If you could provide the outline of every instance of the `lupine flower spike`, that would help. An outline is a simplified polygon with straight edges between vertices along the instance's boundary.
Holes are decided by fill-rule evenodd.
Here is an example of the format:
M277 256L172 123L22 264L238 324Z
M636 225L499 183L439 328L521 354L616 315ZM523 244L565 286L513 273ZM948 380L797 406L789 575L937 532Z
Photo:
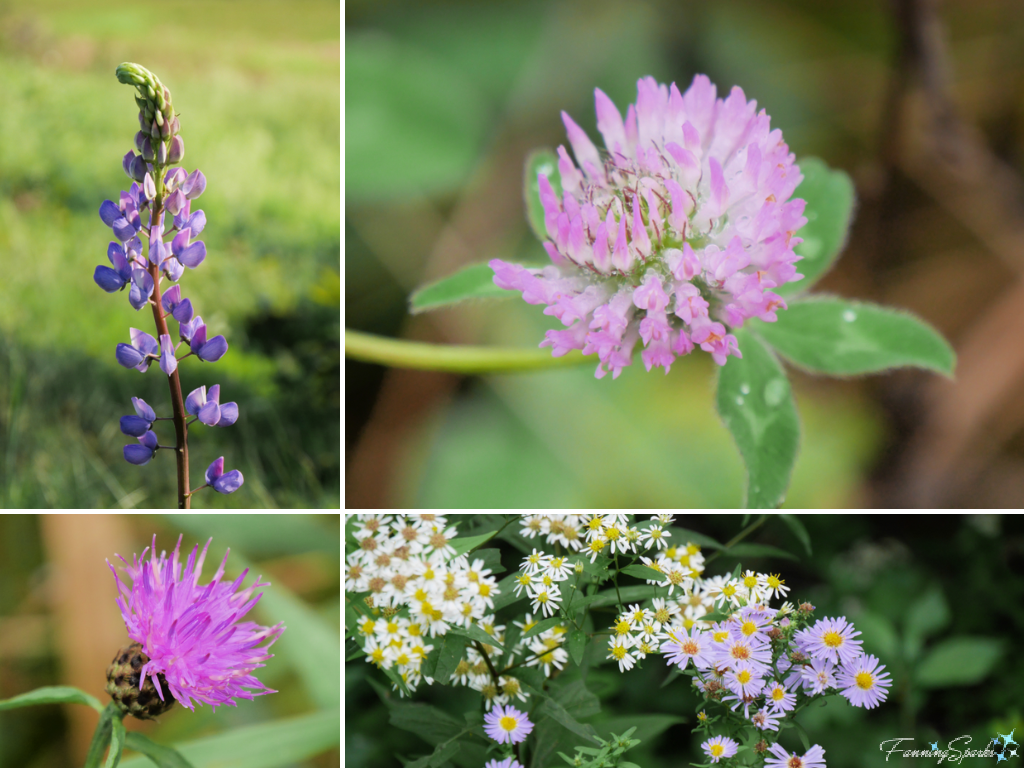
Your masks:
M200 586L199 581L211 538L200 553L196 544L183 568L179 560L181 536L169 559L164 551L156 558L156 536L150 546L130 563L118 555L132 584L126 585L110 561L118 592L117 602L132 643L118 651L108 670L108 692L123 711L141 719L150 719L170 708L175 701L193 711L194 703L236 706L235 698L250 699L273 692L252 675L273 655L266 652L286 628L280 623L268 628L243 619L263 595L253 592L270 585L259 580L239 592L248 570L231 583L222 583L228 551L210 583Z
M565 112L561 113L576 162L559 146L558 177L537 175L547 237L544 246L553 264L537 270L495 259L490 262L496 286L520 292L527 303L548 305L544 312L559 319L567 329L547 331L543 343L558 357L576 348L599 358L596 376L619 375L641 341L644 367L664 366L666 373L676 357L700 347L722 366L729 356L743 356L729 328L740 328L749 317L772 322L787 303L771 289L798 279L794 247L802 241L794 235L805 224L803 199L789 199L803 178L779 130L771 130L769 116L737 86L722 100L707 77L699 74L685 93L647 78L639 80L637 103L629 106L625 119L604 92L595 90L598 129L605 141L603 153Z
M207 225L203 210L191 211L192 202L205 191L207 180L201 171L170 167L183 161L184 147L179 120L172 107L170 91L149 71L137 64L125 63L116 68L119 81L136 87L140 129L135 137L135 147L122 158L122 168L134 183L120 194L119 202L104 201L98 210L101 219L117 239L108 245L107 258L112 266L97 265L92 278L105 292L112 293L128 288L128 303L137 311L148 305L153 311L157 336L135 328L130 329L130 344L118 343L114 356L120 365L145 373L154 361L169 380L173 416L162 417L175 422L175 446L159 446L153 427L158 418L153 408L138 398L133 399L137 415L121 417L121 430L140 442L124 448L124 458L132 464L145 465L160 447L173 447L178 469L178 506L190 507L187 431L189 414L205 425L227 427L236 421L239 414L237 403L219 404L219 386L198 388L184 400L178 375L179 361L191 355L208 364L218 361L229 349L223 334L208 338L207 327L180 285L164 286L163 282L176 283L187 269L197 269L207 257L205 242L196 239ZM222 493L231 493L243 484L242 473L236 470L224 474L222 457L207 469L207 484ZM168 318L178 323L178 337L190 350L179 358L177 344L167 324ZM143 253L144 243L148 244L148 256Z

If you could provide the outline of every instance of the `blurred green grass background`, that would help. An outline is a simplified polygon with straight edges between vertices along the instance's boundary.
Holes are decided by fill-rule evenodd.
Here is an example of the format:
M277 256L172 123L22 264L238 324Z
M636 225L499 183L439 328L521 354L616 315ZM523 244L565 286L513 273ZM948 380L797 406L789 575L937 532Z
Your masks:
M130 396L141 396L161 414L169 413L169 394L161 375L139 375L118 366L112 352L134 326L153 333L151 317L134 313L123 294L105 295L91 279L96 264L103 264L110 235L96 214L101 203L129 185L118 160L131 146L138 122L131 89L116 82L114 68L128 59L149 67L171 90L186 146L184 167L203 169L209 187L197 204L207 212L207 260L180 283L213 334L224 333L231 349L219 363L201 368L187 360L180 368L184 391L220 382L224 399L239 402L241 417L233 428L192 430L190 444L192 485L199 485L206 466L219 455L245 475L245 486L230 497L206 492L195 498L196 507L335 507L340 503L338 309L340 302L339 247L339 7L326 0L280 2L184 1L126 7L88 0L0 3L0 452L0 504L7 507L172 506L175 494L173 460L160 454L142 469L124 463L118 417L131 411Z

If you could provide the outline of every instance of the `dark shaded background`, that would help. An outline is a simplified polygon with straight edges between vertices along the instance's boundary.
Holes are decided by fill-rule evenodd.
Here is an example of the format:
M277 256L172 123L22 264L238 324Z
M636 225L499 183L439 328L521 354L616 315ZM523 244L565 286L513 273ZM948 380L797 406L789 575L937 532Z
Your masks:
M812 541L810 557L783 521L771 516L747 541L776 546L795 554L796 559L743 559L742 566L782 575L793 601L808 600L816 606L815 617L846 615L862 633L865 652L878 656L893 680L887 701L873 710L851 707L839 696L822 706L805 709L798 717L813 743L824 746L828 768L855 768L899 764L936 765L931 759L893 756L887 764L879 742L906 736L905 749L928 749L935 740L945 750L950 741L966 734L973 739L967 748L980 749L996 734L1024 733L1023 665L1019 640L1024 627L1024 518L998 515L939 516L800 515ZM591 720L600 733L603 723L615 720L628 723L631 716L665 713L689 718L627 754L626 758L645 768L673 768L702 760L697 736L691 736L697 699L681 678L661 689L668 667L654 657L623 676L611 661L589 669L585 686L600 696L602 711ZM388 726L388 712L366 680L369 675L387 685L386 678L360 659L346 663L346 765L350 768L383 768L400 765L393 755L429 754L430 747L414 735ZM480 708L479 695L469 689L434 686L420 688L413 700L432 703L461 720L463 712ZM675 524L726 542L743 528L740 515L679 515ZM502 564L514 573L524 554L507 541L501 541ZM710 564L707 575L731 572L737 561L726 556ZM476 522L467 516L452 515L464 536ZM995 758L966 758L960 765L995 765ZM610 626L614 615L594 613L595 627ZM1024 758L1024 751L1017 747L1018 755L998 764L1016 768ZM949 664L934 664L946 647L955 649ZM783 737L784 747L801 750L792 731ZM489 531L494 521L478 521Z
M930 506L1015 507L1024 505L1024 218L1024 6L1016 0L833 0L734 0L667 2L353 2L346 6L346 326L365 331L425 340L534 346L549 319L521 301L493 301L413 318L405 310L410 290L467 263L495 258L538 260L541 248L527 231L521 199L522 163L529 149L566 142L558 111L564 109L596 137L592 90L600 86L624 110L644 74L685 87L696 73L707 73L723 93L737 83L769 113L798 157L816 155L853 176L858 206L847 250L817 290L912 310L946 334L960 355L955 383L913 370L845 382L793 374L804 435L788 506ZM741 502L742 466L727 434L712 413L712 366L695 355L664 376L635 365L616 381L594 381L590 367L515 377L465 378L346 362L346 503L351 506L735 506Z

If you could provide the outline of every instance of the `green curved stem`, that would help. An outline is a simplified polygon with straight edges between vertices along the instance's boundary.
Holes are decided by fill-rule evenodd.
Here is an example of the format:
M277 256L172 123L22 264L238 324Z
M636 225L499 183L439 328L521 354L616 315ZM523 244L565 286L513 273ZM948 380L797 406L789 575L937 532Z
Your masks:
M554 358L545 350L436 344L398 340L345 329L345 354L348 358L393 367L469 374L522 372L575 365L588 361L576 350L562 357Z

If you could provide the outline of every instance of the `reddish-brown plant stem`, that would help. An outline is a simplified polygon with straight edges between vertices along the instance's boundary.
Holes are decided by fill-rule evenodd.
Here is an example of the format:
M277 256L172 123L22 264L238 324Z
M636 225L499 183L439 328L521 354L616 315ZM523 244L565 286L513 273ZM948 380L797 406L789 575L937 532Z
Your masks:
M178 370L176 370L168 377L176 436L175 452L177 467L178 509L191 509L191 494L189 488L189 480L186 414ZM159 268L150 260L148 270L154 282L153 302L152 307L157 330L157 338L164 334L170 335L165 317L163 315ZM153 171L157 194L153 202L150 220L150 228L158 227L162 224L164 212L163 205L164 194L163 175L164 168L155 166Z

